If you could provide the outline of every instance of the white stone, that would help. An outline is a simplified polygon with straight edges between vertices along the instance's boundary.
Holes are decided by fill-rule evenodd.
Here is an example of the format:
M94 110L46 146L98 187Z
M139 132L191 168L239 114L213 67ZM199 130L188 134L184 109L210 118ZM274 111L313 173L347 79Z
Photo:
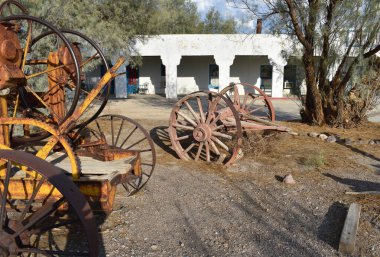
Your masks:
M307 134L311 137L318 137L319 134L315 132L311 132Z
M291 174L289 174L285 176L283 180L284 183L287 184L295 184L296 182Z
M325 140L329 137L328 136L324 134L320 134L319 137L320 139Z

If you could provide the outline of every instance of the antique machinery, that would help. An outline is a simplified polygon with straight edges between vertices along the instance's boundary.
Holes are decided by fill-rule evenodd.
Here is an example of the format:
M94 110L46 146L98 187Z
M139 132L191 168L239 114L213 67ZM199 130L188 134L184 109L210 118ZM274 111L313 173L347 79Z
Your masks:
M275 117L275 111L270 99L265 93L255 86L247 84L232 84L218 93L203 91L193 93L186 96L177 102L174 106L172 110L169 122L169 134L173 148L181 159L186 160L213 162L226 165L231 164L243 156L243 149L242 149L244 137L251 131L259 131L268 130L285 131L289 130L274 123Z
M0 6L0 186L0 256L10 256L28 254L82 256L98 256L97 228L93 220L92 211L108 213L112 211L117 185L122 184L130 195L137 193L147 182L155 169L156 156L153 142L146 130L134 120L120 115L107 115L99 116L108 99L111 80L120 74L116 73L125 60L121 57L111 69L98 45L83 34L70 30L59 30L48 22L28 15L24 7L16 1L5 1ZM58 237L66 237L78 229L78 224L84 228L83 246L77 239L69 250L55 242L53 246L41 243L55 241L51 237L59 227ZM86 79L92 67L101 64L104 68L104 76L96 83L90 83Z

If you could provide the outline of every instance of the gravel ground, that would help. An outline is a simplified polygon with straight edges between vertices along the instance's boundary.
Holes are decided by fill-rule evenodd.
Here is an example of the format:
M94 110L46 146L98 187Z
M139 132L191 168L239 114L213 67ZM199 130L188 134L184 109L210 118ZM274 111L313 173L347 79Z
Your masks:
M128 110L126 115L140 120L151 132L161 147L157 147L158 153L158 163L154 175L142 192L127 198L121 187L117 195L114 212L103 221L99 220L103 244L101 256L340 256L337 250L340 235L349 204L355 201L363 204L363 211L355 256L380 256L380 237L379 198L357 197L344 195L345 191L380 190L380 159L372 156L364 156L354 152L347 167L319 169L303 169L299 163L291 171L297 182L291 186L280 182L282 177L290 171L277 165L271 166L247 157L242 159L238 164L226 169L216 166L178 160L167 145L163 136L172 103L156 98L146 100L146 98L125 100L126 107L121 101L111 103L105 112L113 113Z

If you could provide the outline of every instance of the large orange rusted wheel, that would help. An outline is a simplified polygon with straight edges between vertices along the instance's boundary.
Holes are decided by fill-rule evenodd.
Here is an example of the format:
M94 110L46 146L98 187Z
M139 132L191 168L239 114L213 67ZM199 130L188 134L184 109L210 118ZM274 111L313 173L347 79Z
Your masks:
M233 104L236 110L241 114L247 114L259 118L270 121L275 121L275 110L269 96L268 96L259 88L254 85L249 84L245 83L236 83L238 84L233 84L223 89L220 93L229 99ZM242 117L245 121L247 118Z
M86 256L97 257L99 253L99 238L97 226L91 209L86 199L69 177L52 164L28 153L12 150L0 150L0 256ZM31 172L37 173L36 177L29 176L21 167Z
M52 124L62 124L75 110L79 97L81 80L80 65L74 47L64 35L59 30L49 23L41 19L26 15L14 15L0 18L0 27L5 29L12 37L13 48L15 48L15 58L9 60L14 66L19 68L23 76L20 75L6 86L11 90L7 95L10 114L14 117L26 117L35 119ZM49 87L48 83L48 79L55 80L54 73L60 70L70 75L68 79L57 79L57 84L53 87ZM33 39L39 36L41 31L47 30L55 32L50 37L32 45ZM45 135L30 135L25 141L40 140L47 137ZM64 104L65 95L69 95L72 99L71 104L68 108L61 108ZM54 99L50 97L52 91L61 91L63 95L58 99ZM56 63L52 62L52 53L59 55L54 59Z
M184 97L175 104L171 112L168 130L172 146L180 158L184 160L190 160L212 162L223 164L231 164L238 158L241 153L242 137L242 130L239 116L232 103L222 95L210 92L195 92Z

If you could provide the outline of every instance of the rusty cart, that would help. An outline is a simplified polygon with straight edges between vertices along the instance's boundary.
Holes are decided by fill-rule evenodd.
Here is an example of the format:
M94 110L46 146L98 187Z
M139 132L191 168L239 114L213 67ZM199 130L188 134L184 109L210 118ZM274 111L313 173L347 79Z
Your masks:
M71 30L60 30L48 22L36 17L29 16L26 9L18 1L5 1L0 6L0 187L0 256L97 256L99 252L99 242L96 224L92 212L94 211L109 214L112 210L117 186L122 185L129 195L136 193L147 183L154 170L156 159L154 144L147 131L136 121L121 115L100 115L106 104L110 94L111 80L120 74L116 72L125 61L122 57L110 68L99 46L93 41L81 33ZM104 69L104 76L96 83L91 75L100 64ZM55 240L55 236L68 238L70 242L62 243Z
M175 104L171 112L168 131L172 145L178 156L184 160L190 160L212 162L226 165L231 164L243 156L243 138L251 131L261 131L265 130L288 131L286 127L279 126L274 123L275 119L275 110L270 99L264 92L254 85L240 83L230 85L218 93L207 91L201 91L189 94L184 97Z

